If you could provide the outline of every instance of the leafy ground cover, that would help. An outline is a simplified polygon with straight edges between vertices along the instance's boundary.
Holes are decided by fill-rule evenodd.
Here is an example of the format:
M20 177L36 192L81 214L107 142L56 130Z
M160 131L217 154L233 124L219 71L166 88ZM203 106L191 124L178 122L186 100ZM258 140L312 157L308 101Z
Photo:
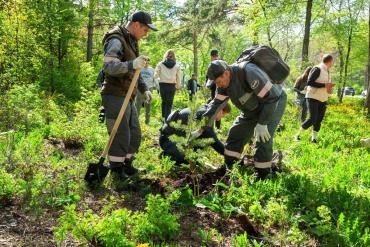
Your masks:
M79 102L62 105L63 98L46 98L38 94L37 88L29 88L24 95L22 87L16 87L3 96L8 105L0 110L9 115L7 122L0 123L3 130L8 126L16 126L15 130L2 133L0 137L0 244L8 244L16 246L74 246L85 244L96 246L331 246L370 246L370 192L369 150L361 146L360 139L369 136L370 124L362 110L362 100L346 98L342 105L332 98L319 138L319 145L309 143L310 132L304 133L301 142L294 142L293 137L298 127L298 109L291 93L287 109L275 138L275 148L284 151L283 171L273 178L265 181L256 181L251 167L235 167L226 179L214 181L201 174L220 165L223 159L211 149L196 153L186 150L192 162L188 167L175 167L169 159L159 159L158 131L160 127L160 102L156 93L153 105L152 120L150 126L145 125L142 118L143 141L134 165L140 169L140 176L125 183L117 183L108 177L101 187L91 190L84 183L82 178L88 163L96 160L104 146L107 137L104 125L98 123L98 109L100 102L99 92L82 91L83 97ZM229 128L238 111L234 109L222 122L222 127L218 134L224 141ZM176 97L175 108L181 108L189 105L186 92L179 92ZM206 100L201 91L196 102L190 105L194 108ZM253 152L253 145L245 148L247 154ZM194 123L188 131L196 127Z

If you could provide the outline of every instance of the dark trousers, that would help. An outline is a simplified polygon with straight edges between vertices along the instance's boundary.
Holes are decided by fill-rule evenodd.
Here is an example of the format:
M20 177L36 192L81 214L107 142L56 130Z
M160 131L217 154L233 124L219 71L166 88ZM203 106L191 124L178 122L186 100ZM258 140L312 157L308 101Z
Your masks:
M308 129L309 127L313 126L313 130L317 132L320 130L321 124L322 121L325 115L326 109L326 102L322 102L314 99L308 98L306 98L309 112L309 118L302 124L302 128L304 129Z
M119 126L116 134L108 153L108 158L110 162L115 162L120 163L124 162L125 158L127 154L134 154L138 151L141 141L141 131L136 108L134 102L130 101L127 107L124 115ZM102 100L106 115L106 125L109 135L112 130L124 100L124 96L102 95Z
M189 98L191 102L193 100L193 96L196 94L192 92L193 93L189 93Z
M245 144L249 142L253 135L255 127L258 121L258 113L242 113L237 117L229 131L224 153L225 159L225 164L230 166L237 161L240 157L243 151ZM285 111L286 104L287 100L287 94L283 91L278 102L275 110L273 114L273 118L271 122L267 125L271 137L268 142L256 142L256 148L254 158L256 162L268 162L272 160L273 150L273 145L274 135L280 121Z
M159 83L160 87L160 94L162 101L161 107L162 109L162 118L168 119L167 118L171 112L174 98L176 90L176 88L175 84L165 83Z
M171 141L167 135L162 134L161 133L159 142L162 149L163 150L162 155L165 156L169 157L171 160L176 162L176 165L184 164L188 164L188 161L185 160L185 154L180 151L177 146L176 142Z
M301 123L304 123L306 119L307 115L308 108L307 106L307 102L305 98L305 95L303 94L298 94L297 99L299 103L299 104L301 107L301 112L300 117Z

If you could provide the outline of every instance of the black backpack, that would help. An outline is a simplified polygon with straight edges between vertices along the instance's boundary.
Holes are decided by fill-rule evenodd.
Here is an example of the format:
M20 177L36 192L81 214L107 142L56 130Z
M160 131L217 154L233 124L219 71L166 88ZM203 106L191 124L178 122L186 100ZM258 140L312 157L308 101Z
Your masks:
M243 68L246 63L244 62L250 62L256 64L260 68L267 73L267 75L271 78L272 82L276 84L280 84L284 82L284 81L288 76L290 72L290 68L283 60L280 55L275 49L265 45L260 45L256 46L253 46L243 51L240 55L236 61L239 64L243 64Z

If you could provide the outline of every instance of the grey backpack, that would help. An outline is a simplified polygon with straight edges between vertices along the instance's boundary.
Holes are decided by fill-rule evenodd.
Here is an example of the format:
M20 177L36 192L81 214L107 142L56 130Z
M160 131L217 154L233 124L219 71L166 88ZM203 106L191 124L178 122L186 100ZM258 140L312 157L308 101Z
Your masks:
M290 72L290 68L283 60L280 55L275 49L265 45L260 45L256 46L253 46L243 51L240 55L236 61L239 64L246 62L250 62L256 64L260 68L267 73L267 74L275 84L279 84L283 83L288 76Z

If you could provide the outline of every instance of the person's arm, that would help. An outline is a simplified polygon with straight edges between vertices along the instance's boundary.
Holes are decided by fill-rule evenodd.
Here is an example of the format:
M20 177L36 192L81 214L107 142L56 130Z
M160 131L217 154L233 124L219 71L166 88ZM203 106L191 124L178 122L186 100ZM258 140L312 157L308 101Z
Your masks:
M158 91L159 93L159 86L158 82L155 78L155 69L151 68L151 72L152 82L154 84L152 84Z
M138 89L140 92L140 93L144 94L145 92L149 90L148 85L144 82L144 78L143 80L141 73L138 80Z
M156 66L154 74L154 79L159 80L160 80L160 78L161 68L160 63Z
M310 72L308 78L308 80L307 85L313 87L317 88L321 88L325 87L325 84L323 83L317 83L316 81L320 75L320 68L316 67L314 67Z
M225 147L223 143L218 139L216 134L212 129L214 142L211 145L213 149L221 155L224 155L224 151Z
M203 115L204 119L205 118L204 122L204 126L212 127L218 112L222 110L225 106L229 100L229 96L227 94L226 89L221 88L217 88L215 98L210 102L207 110Z
M122 62L119 58L123 56L122 46L121 41L115 38L111 38L113 39L109 40L107 45L106 45L104 58L103 59L103 70L106 75L112 76L114 77L121 76L128 73L129 72L134 70L133 67L133 61L126 61Z
M217 152L222 155L224 154L224 145L217 137L216 133L215 133L213 128L207 126L199 138L200 139L206 139L211 138L213 139L213 143L210 144L213 149Z
M300 91L301 85L301 79L302 81L301 77L298 77L295 82L294 89L295 92L300 93L301 93L301 89Z
M151 76L152 84L152 88L154 88L158 89L157 81L155 80L154 75L154 70L152 74L151 73L152 77Z
M176 88L179 89L181 88L181 73L179 65L177 68L176 77Z
M262 125L266 125L271 122L272 118L282 91L280 87L270 81L270 79L266 73L256 66L252 67L247 65L245 69L247 81L252 89L254 94L258 97L259 104L262 108L259 115L258 120L258 124Z

